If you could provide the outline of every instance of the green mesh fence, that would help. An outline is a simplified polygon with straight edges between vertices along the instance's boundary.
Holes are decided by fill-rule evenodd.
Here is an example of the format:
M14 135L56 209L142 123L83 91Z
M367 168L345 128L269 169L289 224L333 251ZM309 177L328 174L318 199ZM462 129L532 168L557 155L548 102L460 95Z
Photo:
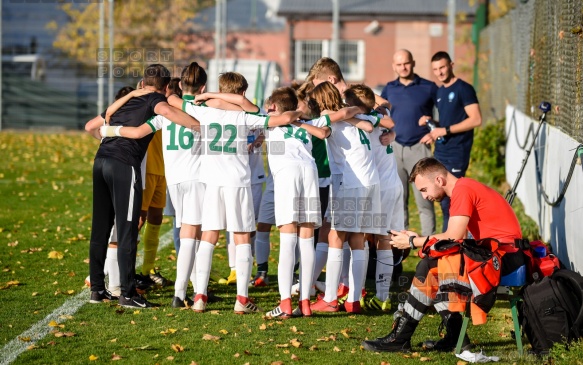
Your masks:
M536 109L542 100L548 101L554 106L547 121L578 141L583 142L582 112L583 106L582 94L583 72L583 0L530 0L488 26L480 35L480 47L478 77L478 91L483 113L486 118L503 118L506 104L512 104L522 111L536 117L539 113Z

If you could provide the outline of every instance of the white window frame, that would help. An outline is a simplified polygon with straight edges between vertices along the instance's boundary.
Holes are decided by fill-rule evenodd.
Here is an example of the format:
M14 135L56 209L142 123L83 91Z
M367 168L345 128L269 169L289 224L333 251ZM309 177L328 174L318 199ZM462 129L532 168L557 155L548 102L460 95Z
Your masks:
M365 74L365 42L362 40L340 40L341 43L357 43L357 66L352 72L349 70L341 69L341 70L346 81L360 81L364 80ZM302 47L305 42L322 42L322 53L321 57L329 57L331 40L295 40L295 74L297 79L305 79L309 72L302 72L301 68L302 56Z

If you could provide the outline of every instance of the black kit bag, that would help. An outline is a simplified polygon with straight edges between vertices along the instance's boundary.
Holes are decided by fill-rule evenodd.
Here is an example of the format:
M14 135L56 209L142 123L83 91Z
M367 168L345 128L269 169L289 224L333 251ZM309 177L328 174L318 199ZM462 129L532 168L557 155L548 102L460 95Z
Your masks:
M583 320L583 277L574 271L561 269L555 272L552 276L544 277L541 281L533 283L523 287L522 292L523 301L519 307L520 322L534 353L539 354L547 353L554 343L567 343L578 338L583 334L582 328Z

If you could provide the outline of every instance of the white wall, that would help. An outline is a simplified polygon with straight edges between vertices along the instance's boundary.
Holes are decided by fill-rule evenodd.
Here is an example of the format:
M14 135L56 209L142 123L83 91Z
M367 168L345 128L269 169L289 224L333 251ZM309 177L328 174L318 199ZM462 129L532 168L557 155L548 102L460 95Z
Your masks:
M550 242L553 251L561 260L564 264L579 272L583 272L583 194L579 190L583 185L583 170L581 165L576 165L564 199L554 208L545 202L541 191L544 189L551 202L556 200L566 181L575 151L579 143L556 128L547 124L543 124L517 189L517 196L524 205L526 213L538 223L543 241ZM509 105L506 110L506 133L507 137L506 154L506 178L511 187L516 180L527 150L532 142L532 134L525 145L529 127L532 123L534 132L538 125L538 120L534 120L513 107ZM541 175L542 185L537 177L535 160L537 161ZM525 147L521 150L520 145ZM537 116L541 114L538 110Z

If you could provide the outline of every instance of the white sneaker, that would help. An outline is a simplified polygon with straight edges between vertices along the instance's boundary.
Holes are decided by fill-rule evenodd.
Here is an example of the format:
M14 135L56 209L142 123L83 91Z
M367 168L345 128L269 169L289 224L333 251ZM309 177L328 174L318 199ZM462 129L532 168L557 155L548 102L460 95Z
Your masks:
M243 304L238 300L237 299L234 308L235 315L236 314L246 314L262 312L262 309L250 301L249 301L245 304Z

